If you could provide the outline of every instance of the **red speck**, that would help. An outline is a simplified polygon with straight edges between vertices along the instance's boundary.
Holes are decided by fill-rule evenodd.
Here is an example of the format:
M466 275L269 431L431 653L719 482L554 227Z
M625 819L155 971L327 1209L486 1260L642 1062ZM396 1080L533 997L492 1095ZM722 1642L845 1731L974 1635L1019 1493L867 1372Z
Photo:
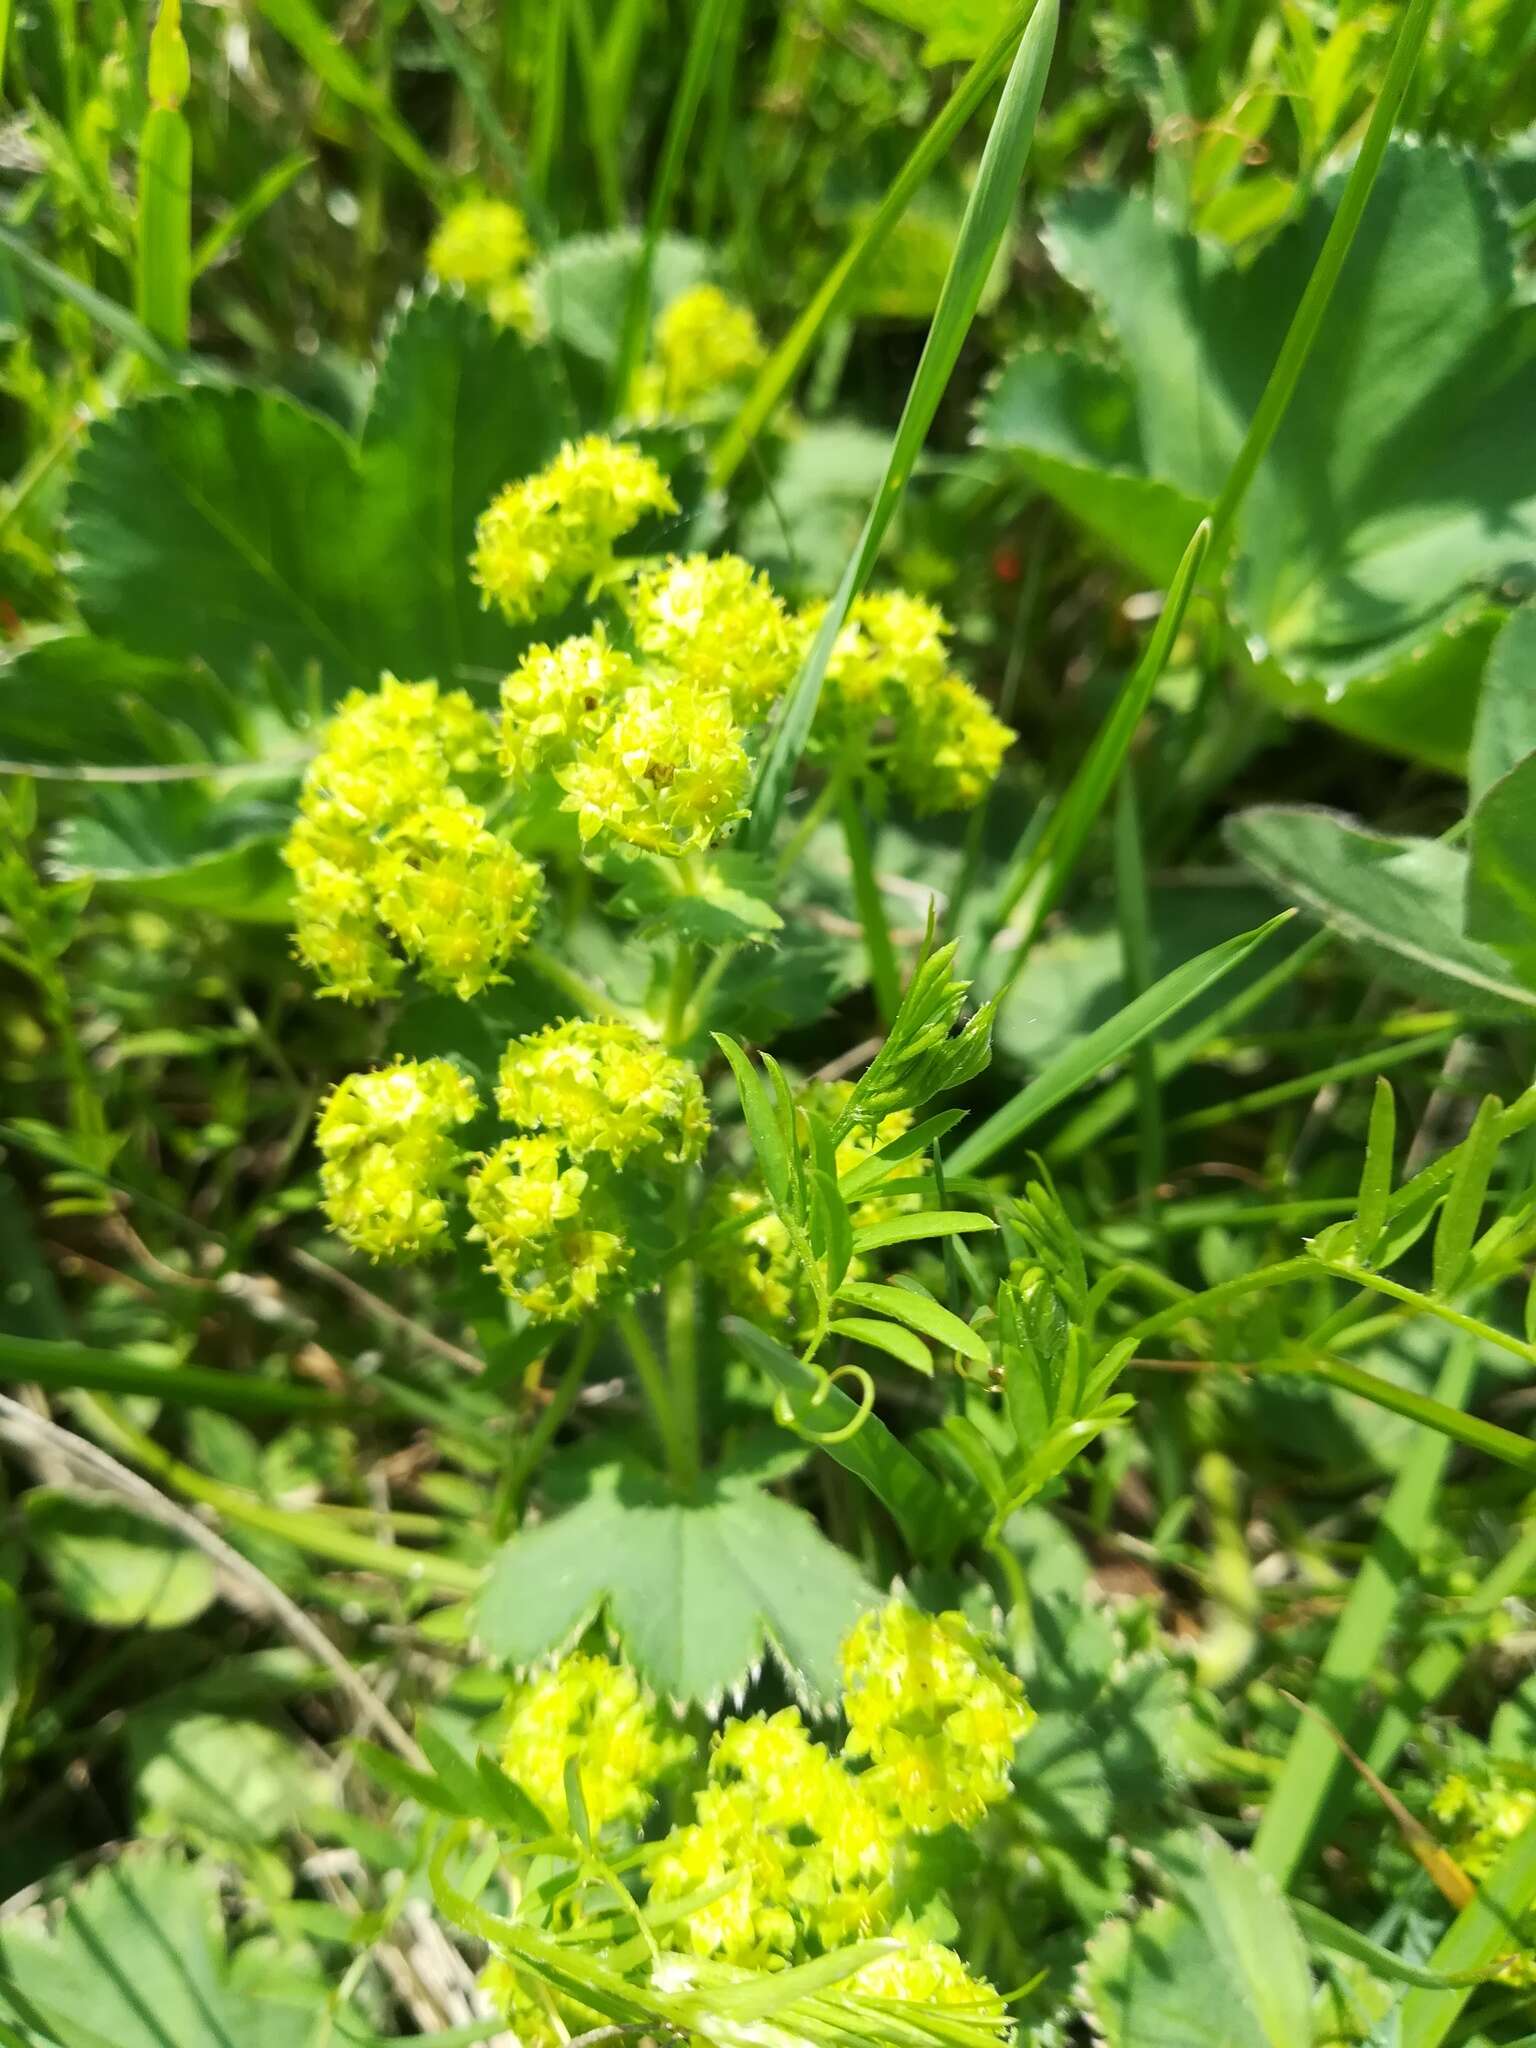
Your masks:
M1010 544L1005 543L995 548L992 559L993 572L1000 581L1010 584L1017 582L1020 576L1022 565L1018 550Z
M22 621L17 611L7 598L0 597L0 632L7 638L15 638L22 631Z

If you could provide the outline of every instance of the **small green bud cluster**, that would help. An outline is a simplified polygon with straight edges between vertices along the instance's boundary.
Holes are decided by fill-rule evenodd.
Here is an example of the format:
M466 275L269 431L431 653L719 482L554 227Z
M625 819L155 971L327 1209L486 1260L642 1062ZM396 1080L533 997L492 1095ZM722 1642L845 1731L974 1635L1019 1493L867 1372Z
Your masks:
M490 983L532 927L542 886L538 870L488 827L484 810L463 787L485 784L493 767L495 738L491 722L462 691L441 692L434 682L406 683L386 674L377 692L352 692L326 730L323 746L305 774L297 819L284 851L295 878L295 946L320 979L322 992L354 1001L383 998L398 986L404 954L431 985L468 998Z
M327 1216L342 1236L375 1259L410 1260L438 1246L447 1237L445 1194L461 1158L452 1131L475 1115L478 1104L472 1083L445 1059L417 1062L400 1060L383 1069L346 1076L331 1093L318 1119L316 1142L322 1156L321 1185Z
M516 206L504 200L472 196L457 203L444 215L428 247L427 268L440 281L457 285L482 302L495 320L526 335L536 326L533 301L525 272L534 248L524 217Z
M668 480L654 460L637 448L595 434L565 445L546 468L505 486L478 520L471 569L487 605L494 603L515 623L558 610L584 586L594 585L612 570L614 545L648 514L678 511Z
M862 1967L839 1987L870 2038L878 2038L882 2008L904 2003L965 2013L991 2036L1006 2029L1004 2005L992 1986L971 1975L954 1951L923 1939L899 1913L897 1882L908 1839L958 1821L969 1824L1006 1794L1013 1747L1032 1719L1016 1678L990 1656L959 1614L930 1616L896 1603L866 1616L844 1646L845 1704L852 1732L840 1756L812 1736L795 1708L725 1722L716 1735L690 1818L676 1823L645 1858L650 1900L660 1940L676 1954L655 1968L658 1985L698 1967L773 1970L812 1960L871 1936L893 1936L904 1944ZM553 1815L565 1816L565 1767L575 1762L590 1817L642 1827L661 1781L685 1753L664 1735L630 1674L591 1657L576 1657L516 1697L502 1762ZM531 1997L512 1960L493 1965L495 1993L512 2013Z
M870 752L921 815L974 807L989 791L1015 735L995 716L979 693L950 667L946 643L953 629L938 607L902 591L869 594L857 599L834 646L827 670L827 687L818 719L819 734L836 750L849 750L863 761ZM877 730L888 725L892 737L883 748L875 748Z
M628 1265L617 1176L627 1166L646 1163L688 1164L700 1157L710 1124L697 1071L626 1024L570 1021L512 1042L503 1055L496 1100L504 1120L531 1134L509 1139L484 1159L469 1178L468 1197L475 1238L482 1242L504 1290L536 1318L558 1320L580 1315L612 1288Z
M666 307L655 324L655 358L642 369L635 383L634 408L639 417L703 415L732 400L745 380L763 362L766 353L763 338L751 310L710 283L683 292Z

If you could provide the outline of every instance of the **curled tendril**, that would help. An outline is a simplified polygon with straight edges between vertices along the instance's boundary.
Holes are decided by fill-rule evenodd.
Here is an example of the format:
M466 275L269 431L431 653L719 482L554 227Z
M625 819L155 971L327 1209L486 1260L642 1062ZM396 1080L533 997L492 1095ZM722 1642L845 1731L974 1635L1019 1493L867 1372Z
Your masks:
M773 1413L779 1425L809 1443L825 1448L848 1441L858 1433L872 1412L875 1398L875 1385L869 1372L861 1366L845 1363L829 1373L823 1368L814 1365L810 1368L819 1375L817 1387L809 1396L808 1406L814 1410L824 1403L839 1380L847 1378L856 1381L860 1390L859 1404L855 1413L845 1424L832 1431L817 1431L804 1427L791 1404L787 1391L781 1390L775 1397Z

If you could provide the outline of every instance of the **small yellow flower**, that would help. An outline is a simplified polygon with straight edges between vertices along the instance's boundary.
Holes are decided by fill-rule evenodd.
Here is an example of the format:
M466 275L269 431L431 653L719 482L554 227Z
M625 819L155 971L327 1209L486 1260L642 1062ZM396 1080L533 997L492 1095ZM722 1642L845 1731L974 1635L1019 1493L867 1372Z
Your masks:
M949 667L946 643L953 629L938 607L906 592L870 593L856 600L833 648L817 720L818 735L834 750L883 767L921 814L974 807L989 791L1015 734L995 716L979 693ZM889 731L889 744L877 747L877 733Z
M932 1616L899 1602L863 1615L843 1649L844 1703L850 1730L846 1753L871 1760L865 1782L871 1794L888 1802L910 1830L927 1833L953 1822L970 1823L1008 1794L1014 1748L1033 1720L1018 1680L985 1651L964 1618L956 1612Z
M546 1134L506 1140L469 1175L467 1194L474 1227L469 1236L485 1245L490 1264L504 1291L536 1320L568 1320L586 1313L620 1277L628 1256L622 1238L608 1226L607 1212L589 1192L589 1176L583 1168L565 1163L558 1140Z
M1444 1779L1431 1800L1431 1810L1438 1819L1453 1824L1451 1853L1470 1877L1479 1881L1489 1873L1511 1841L1536 1820L1536 1784L1519 1782L1490 1759L1479 1777L1457 1772Z
M651 384L651 396L665 409L686 413L722 391L729 391L760 365L766 355L762 336L749 307L731 299L715 285L703 284L681 294L660 314L655 333L657 359Z
M431 240L426 267L441 280L475 290L494 287L517 275L533 254L533 244L521 211L509 202L490 198L471 198L458 202L444 217Z
M694 1954L756 1965L787 1960L808 1942L828 1948L876 1927L887 1909L895 1840L890 1819L829 1751L809 1735L794 1707L773 1714L726 1722L714 1741L708 1783L697 1797L693 1823L674 1829L651 1871L652 1897L660 1904L733 1879L721 1897L688 1916L684 1936Z
M573 1654L520 1687L513 1697L500 1760L507 1773L557 1826L570 1823L564 1772L571 1761L577 1765L586 1813L594 1831L613 1821L641 1822L654 1801L658 1781L691 1753L692 1744L678 1732L666 1729L653 1702L643 1694L633 1671L599 1656Z
M400 1061L377 1071L349 1075L331 1092L318 1121L315 1141L322 1154L321 1184L324 1207L333 1226L349 1242L376 1259L411 1259L435 1247L446 1236L447 1218L443 1195L461 1159L452 1132L476 1113L478 1103L473 1084L446 1059L420 1061Z
M570 637L553 647L540 643L531 647L501 685L500 760L508 778L521 784L540 771L567 762L574 747L592 745L605 729L624 694L643 680L640 668L628 654L611 646L600 623L590 635Z
M990 1983L971 1975L956 1952L937 1943L918 1943L865 1964L849 1981L849 1989L862 1997L952 2011L1002 2036L1009 2024L1003 2000Z
M640 575L626 592L625 602L638 646L657 663L697 688L726 691L737 719L746 727L759 723L792 680L804 653L805 632L773 591L767 578L740 557L693 555Z
M556 775L565 793L563 808L574 812L584 844L603 832L648 851L677 856L707 848L743 816L752 770L728 696L678 682L668 685L645 681L624 694L611 721L593 744Z
M647 514L679 510L664 474L652 458L630 445L593 434L565 445L547 468L505 486L478 520L471 570L487 604L496 603L513 622L560 610L582 586L597 582L612 566L614 544Z
M701 1153L710 1123L697 1070L685 1061L669 1055L637 1029L624 1023L566 1021L509 1043L502 1057L496 1101L505 1120L527 1130L548 1130L575 1159L602 1153L620 1167L649 1152L675 1165L695 1160Z
M390 831L372 873L380 915L429 984L467 999L502 977L497 971L531 930L541 894L541 871L485 827L485 812L453 789L440 802L415 810Z

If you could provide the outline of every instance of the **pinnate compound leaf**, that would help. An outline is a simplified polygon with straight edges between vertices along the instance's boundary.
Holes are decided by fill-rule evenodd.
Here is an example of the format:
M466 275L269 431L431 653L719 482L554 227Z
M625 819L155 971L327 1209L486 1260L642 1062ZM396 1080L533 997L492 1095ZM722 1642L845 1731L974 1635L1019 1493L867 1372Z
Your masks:
M1279 1888L1251 1862L1208 1834L1202 1837L1179 1901L1161 1903L1133 1923L1111 1922L1090 1946L1082 1980L1090 2013L1108 2048L1296 2048L1312 2039L1310 2015L1312 1988L1304 1944Z
M63 1896L57 1911L13 1917L0 1926L0 2014L18 2028L27 2048L306 2048L324 2016L323 1990L318 1984L307 2007L260 1994L259 1985L235 1981L221 1926L216 1869L160 1853L132 1853L100 1866Z
M623 1643L625 1654L653 1689L677 1701L717 1702L746 1679L770 1648L796 1687L818 1702L836 1698L839 1645L862 1611L879 1597L852 1561L826 1539L808 1516L746 1481L727 1480L681 1498L639 1467L611 1465L592 1473L587 1492L577 1504L516 1536L499 1554L481 1602L479 1632L489 1650L513 1665L526 1665L568 1642L601 1609Z

